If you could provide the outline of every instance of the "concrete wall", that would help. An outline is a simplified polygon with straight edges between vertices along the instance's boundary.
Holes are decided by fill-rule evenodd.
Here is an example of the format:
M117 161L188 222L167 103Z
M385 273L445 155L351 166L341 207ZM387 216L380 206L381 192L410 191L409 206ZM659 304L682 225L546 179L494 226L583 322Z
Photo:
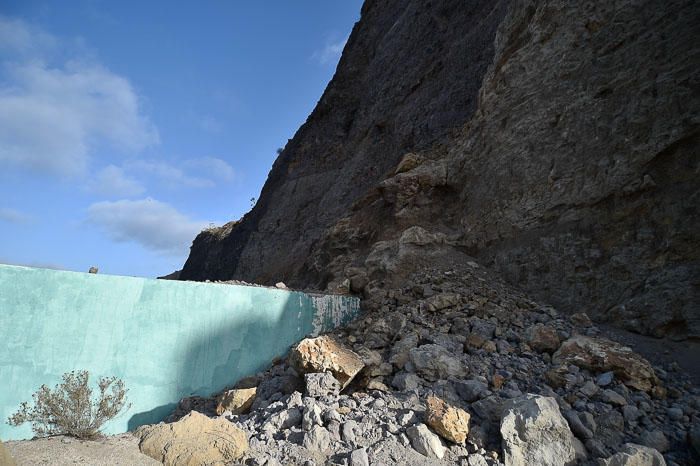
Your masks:
M159 280L80 273L0 265L0 439L31 438L30 426L10 427L6 419L43 384L55 387L64 371L88 369L93 377L118 375L125 383L132 408L105 426L105 433L116 433L161 420L183 396L208 395L266 367L273 357L283 355L292 344L308 335L328 330L354 317L359 312L359 300L351 297L310 295L305 293L259 287Z

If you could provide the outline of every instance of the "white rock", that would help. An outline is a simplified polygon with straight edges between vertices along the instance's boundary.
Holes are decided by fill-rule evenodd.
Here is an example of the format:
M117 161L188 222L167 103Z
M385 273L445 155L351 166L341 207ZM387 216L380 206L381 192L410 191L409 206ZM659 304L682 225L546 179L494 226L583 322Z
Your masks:
M666 466L663 456L655 449L635 444L628 443L623 446L621 451L604 460L600 460L602 466Z
M425 424L418 424L407 429L406 433L410 441L413 448L420 453L427 457L442 459L446 451L446 449L437 435L431 432Z
M349 466L370 466L368 456L365 448L361 448L355 450L351 452L349 459Z
M503 440L504 461L506 466L558 466L575 464L576 458L573 436L566 421L561 414L555 398L528 394L508 402L505 407L500 429Z

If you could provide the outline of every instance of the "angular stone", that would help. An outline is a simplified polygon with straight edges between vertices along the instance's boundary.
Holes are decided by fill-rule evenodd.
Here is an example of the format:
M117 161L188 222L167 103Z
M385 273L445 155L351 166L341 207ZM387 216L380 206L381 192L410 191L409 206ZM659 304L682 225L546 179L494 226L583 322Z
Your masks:
M455 382L455 389L462 400L469 402L473 402L476 401L484 396L488 390L488 385L485 383L478 380L467 380L465 381L461 381Z
M425 306L428 311L433 312L439 311L447 308L457 306L461 301L460 295L452 293L441 293L431 297L425 301Z
M467 368L461 361L450 354L444 347L433 344L427 344L412 349L409 353L410 360L418 374L427 380L433 381L450 377L464 377L467 372Z
M226 391L219 397L216 411L217 415L222 415L226 410L236 415L245 413L249 410L255 399L257 388L253 387L254 388L238 389L234 389Z
M447 449L442 444L439 437L430 431L425 424L418 424L407 429L406 434L410 441L413 448L418 452L427 457L432 458L442 459Z
M643 445L647 447L655 449L662 453L668 451L670 447L670 443L664 433L660 429L650 431L646 431L642 433L638 440L639 444Z
M300 374L325 372L329 371L340 384L342 391L365 365L357 354L341 345L331 337L325 335L315 338L308 338L303 340L290 351L289 362Z
M619 407L627 405L627 400L623 396L611 389L606 389L600 394L600 398L603 402L611 404Z
M140 439L139 447L142 453L163 463L168 466L183 466L211 464L228 464L242 457L248 448L248 441L246 433L225 419L211 419L200 413L193 411L175 423L143 426L136 430L136 434Z
M321 397L337 397L340 391L340 384L330 372L323 372L321 373L309 373L305 374L305 388L307 396L318 398Z
M622 382L631 387L644 391L650 391L656 385L660 383L651 365L643 358L629 348L606 339L577 335L565 341L551 359L554 364L572 364L593 371L603 372L612 371Z
M506 466L559 466L575 464L575 450L573 441L574 437L560 412L555 398L528 394L509 401L504 408L504 413L501 423L500 430L503 440L504 459Z
M272 414L265 422L260 429L263 431L272 433L298 425L302 420L303 417L302 410L296 407L294 407Z
M349 460L349 466L370 466L370 465L366 449L364 448L361 448L354 450L350 453Z
M585 426L576 412L572 410L568 410L563 412L563 416L567 421L569 425L571 430L575 436L585 441L586 440L593 438L593 432Z
M408 373L399 373L394 376L392 382L392 386L401 391L407 391L417 389L420 383L420 378L416 374Z
M530 347L536 351L541 353L544 352L551 353L557 350L560 345L560 339L555 329L550 326L542 324L537 324L534 326L529 328L527 332L527 342Z
M305 431L309 431L316 425L323 426L322 411L321 407L314 403L314 404L305 407L303 412L302 421L302 429Z
M621 451L606 459L599 460L600 466L666 466L664 458L657 450L643 446L629 443L622 446Z
M464 444L469 432L469 427L470 415L464 410L449 405L441 399L431 395L427 400L426 421L429 426L439 435L448 440L458 444Z
M330 433L323 427L319 426L315 426L308 432L304 434L302 446L311 451L326 454L330 451L331 442Z

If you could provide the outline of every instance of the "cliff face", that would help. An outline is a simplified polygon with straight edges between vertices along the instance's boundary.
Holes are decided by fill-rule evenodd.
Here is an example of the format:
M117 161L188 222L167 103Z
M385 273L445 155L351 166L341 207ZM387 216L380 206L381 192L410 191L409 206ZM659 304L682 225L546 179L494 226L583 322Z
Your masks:
M700 38L695 25L700 21L700 4L691 0L598 2L552 1L456 2L366 2L335 75L317 107L275 163L256 207L240 222L198 235L180 279L240 279L270 283L281 279L291 285L363 292L369 304L381 305L383 286L401 281L414 268L465 252L502 273L508 280L564 310L585 311L600 320L608 320L638 332L663 336L700 338L700 251L698 235L700 108Z
M198 235L180 278L188 280L239 278L264 283L282 280L291 285L306 285L307 279L300 271L311 250L327 228L343 216L354 201L382 179L406 151L429 148L431 144L468 119L476 109L476 98L484 73L493 59L493 42L496 30L505 13L505 1L481 0L474 1L444 0L435 2L395 0L370 0L363 5L361 21L354 27L334 77L307 121L288 143L274 164L256 206L240 223Z

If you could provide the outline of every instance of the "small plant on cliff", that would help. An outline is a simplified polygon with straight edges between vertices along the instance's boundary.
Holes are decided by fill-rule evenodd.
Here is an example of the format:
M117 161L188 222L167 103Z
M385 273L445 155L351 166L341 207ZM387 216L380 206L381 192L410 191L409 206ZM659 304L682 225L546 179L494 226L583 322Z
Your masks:
M32 423L32 430L37 436L66 435L84 439L96 437L105 422L115 417L126 405L126 391L123 381L114 377L101 377L98 382L99 396L93 400L92 391L89 385L89 372L84 370L67 372L62 377L63 382L51 390L44 384L32 396L34 405L30 407L28 402L21 403L19 410L8 418L8 424L15 426L28 422Z

